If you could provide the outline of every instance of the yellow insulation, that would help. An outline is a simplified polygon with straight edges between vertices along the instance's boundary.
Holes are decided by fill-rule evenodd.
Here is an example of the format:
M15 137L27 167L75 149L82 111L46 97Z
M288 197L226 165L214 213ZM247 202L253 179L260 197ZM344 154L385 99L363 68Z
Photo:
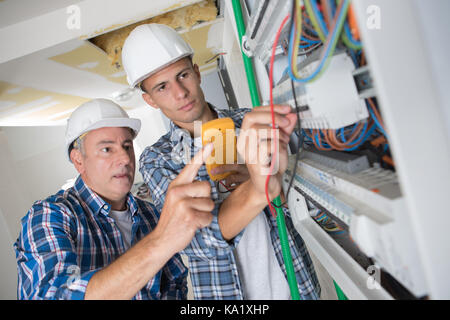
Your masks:
M216 20L217 14L217 8L214 0L206 0L190 6L185 7L148 19L130 25L101 35L91 39L90 40L93 44L105 51L112 64L119 68L120 68L120 59L122 47L125 40L133 29L139 25L150 23L156 23L165 24L175 29L188 29L200 22Z

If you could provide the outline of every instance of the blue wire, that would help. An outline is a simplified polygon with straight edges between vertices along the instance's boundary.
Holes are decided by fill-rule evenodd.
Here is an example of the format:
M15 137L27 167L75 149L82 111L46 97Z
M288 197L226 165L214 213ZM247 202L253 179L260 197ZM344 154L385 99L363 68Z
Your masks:
M306 38L302 36L301 35L301 40L308 43L313 44L321 43L321 41L319 40L311 40Z
M313 135L314 139L315 139L316 143L318 146L326 149L330 149L330 150L332 149L329 145L324 142L322 143L324 144L320 143L319 142L317 136L318 135ZM320 131L319 131L320 133L322 132Z
M328 30L326 24L322 15L317 6L317 2L315 0L311 0L311 6L314 13L318 21L319 25L323 32L326 38L328 35Z
M346 151L353 151L360 147L374 132L376 128L376 125L372 125L372 126L368 131L367 133L361 141L355 146L351 148L346 149Z
M348 39L353 45L358 46L362 46L362 44L361 42L354 39L351 33L350 28L348 24L348 22L345 22L344 28Z
M352 145L356 143L359 143L360 141L364 136L367 130L368 126L368 121L366 121L364 125L363 129L359 136L357 140L350 144Z
M335 0L329 0L331 11L332 16L334 16L337 8L336 5L336 4Z
M388 139L389 141L388 136L380 124L372 110L368 105L368 109L370 114L376 125L376 126L382 133L386 138L387 139ZM366 103L367 105L367 102Z
M348 50L354 63L356 69L357 68L359 67L358 57L357 59L358 53L356 52L352 49L348 48Z
M304 129L302 129L302 134L305 140L303 141L308 142L312 142L312 139L310 137L306 135L306 133Z
M288 72L290 77L296 82L302 83L306 83L308 82L316 76L322 69L327 59L330 52L332 46L331 44L335 41L337 34L337 25L333 33L332 38L323 58L315 72L306 78L302 79L297 78L293 75L292 70L292 58L294 38L294 30L295 26L293 23L292 26L289 43L289 65ZM337 21L339 22L343 18L344 10L341 10L340 14ZM343 0L348 2L350 0Z
M343 142L345 143L347 142L345 136L344 132L345 128L341 128L340 130L340 134ZM358 124L356 122L353 126L352 130L350 134L350 135L353 134L356 129Z
M344 128L341 128L339 131L339 132L341 136L341 138L344 143L346 143L346 139L344 133Z

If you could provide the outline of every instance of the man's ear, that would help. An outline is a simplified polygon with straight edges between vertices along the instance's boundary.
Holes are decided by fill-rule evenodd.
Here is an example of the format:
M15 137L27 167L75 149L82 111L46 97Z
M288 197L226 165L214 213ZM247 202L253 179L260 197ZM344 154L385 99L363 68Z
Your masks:
M199 70L199 68L197 64L194 64L193 69L197 76L199 80L199 83L201 83L201 74Z
M159 108L155 102L153 100L149 94L145 92L143 92L142 95L143 98L146 103L150 106L156 109L160 109Z
M83 174L85 169L84 166L84 160L80 150L78 149L72 149L70 153L70 158L76 169L80 174Z

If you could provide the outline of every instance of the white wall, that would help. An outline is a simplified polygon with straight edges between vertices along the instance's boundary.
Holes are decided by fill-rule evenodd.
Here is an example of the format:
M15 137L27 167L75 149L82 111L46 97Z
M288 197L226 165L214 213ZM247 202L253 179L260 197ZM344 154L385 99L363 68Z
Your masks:
M76 172L72 165L64 158L64 127L3 127L0 131L0 228L0 259L1 263L0 284L0 299L12 299L16 297L17 274L15 260L15 256L12 245L19 235L21 218L27 213L34 201L44 198L57 192L67 179L75 177Z
M228 105L222 86L220 79L216 70L207 74L202 74L201 79L201 86L203 90L205 95L205 99L210 103L220 109L228 109Z
M11 300L16 298L17 279L16 272L16 263L15 256L12 245L14 241L12 236L11 236L7 227L7 223L1 210L0 211L0 253L1 257L0 262L0 300L9 299Z

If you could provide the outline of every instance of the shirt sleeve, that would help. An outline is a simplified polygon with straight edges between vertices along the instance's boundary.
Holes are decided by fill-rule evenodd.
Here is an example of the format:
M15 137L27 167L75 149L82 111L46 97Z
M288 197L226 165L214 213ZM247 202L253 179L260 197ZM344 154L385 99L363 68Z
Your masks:
M164 155L150 147L145 149L140 158L140 171L143 177L144 181L148 186L155 206L161 213L163 206L167 190L170 182L174 180L182 168L175 168L166 160ZM224 239L218 223L218 214L220 205L219 201L216 201L214 210L212 211L213 219L210 225L197 231L192 241L182 252L190 257L207 260L212 259L220 255L228 254L237 244L242 234L240 234L230 241Z
M175 254L173 258L163 267L162 271L161 284L162 300L186 300L187 298L188 287L187 286L187 277L188 271L186 267L185 267L179 254ZM180 277L179 270L185 270Z
M63 205L55 204L44 201L35 203L28 213L22 220L21 232L14 246L16 253L18 272L18 299L72 299L77 300L84 299L87 284L97 270L90 270L82 273L77 263L77 255L75 247L74 234L76 227L67 208Z

